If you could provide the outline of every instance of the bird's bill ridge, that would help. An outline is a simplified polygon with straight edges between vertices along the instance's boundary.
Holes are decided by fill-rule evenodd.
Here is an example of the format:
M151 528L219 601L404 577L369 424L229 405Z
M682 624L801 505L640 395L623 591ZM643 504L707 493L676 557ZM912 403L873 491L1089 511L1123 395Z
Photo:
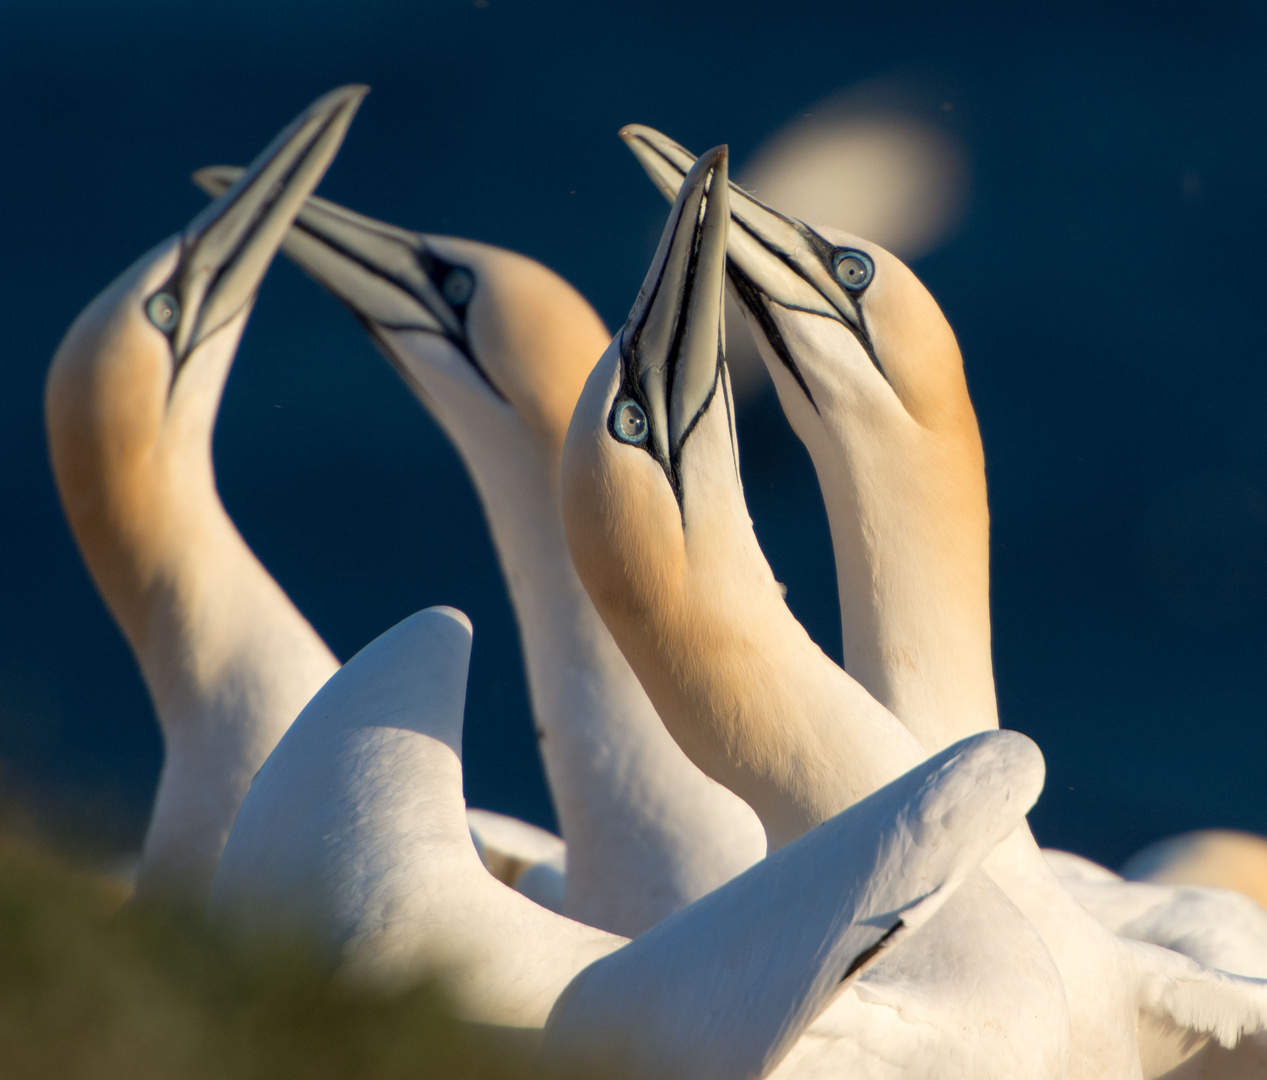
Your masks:
M325 199L309 196L282 244L282 251L300 268L347 306L377 340L379 330L425 332L450 340L489 384L493 385L475 359L461 314L477 286L472 270L447 263L431 250L422 234L365 216ZM243 172L234 166L210 166L193 173L193 181L210 195L218 195Z
M151 320L169 336L177 368L200 342L233 318L252 302L260 283L293 218L330 165L368 88L350 84L323 95L282 131L242 174L193 220L180 236L180 257L173 275L146 301Z
M741 302L761 325L769 341L809 395L795 363L781 346L781 335L769 316L769 304L838 320L848 326L872 352L861 311L852 293L838 281L835 271L836 246L803 223L782 214L761 202L731 181L730 190L731 227L728 244L728 276ZM644 125L628 125L618 133L665 198L673 199L694 161L694 155L664 134Z
M729 225L727 151L723 145L701 156L685 174L651 265L620 337L622 392L616 404L630 397L646 410L649 430L648 448L666 470L680 498L676 474L681 448L714 394L721 375L724 344L722 313L727 229Z

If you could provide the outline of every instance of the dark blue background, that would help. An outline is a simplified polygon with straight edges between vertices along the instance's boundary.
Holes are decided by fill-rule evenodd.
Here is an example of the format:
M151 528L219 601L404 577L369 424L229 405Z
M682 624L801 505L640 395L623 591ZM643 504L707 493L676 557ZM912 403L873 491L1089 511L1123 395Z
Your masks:
M148 702L128 651L95 594L61 518L44 453L40 395L47 362L74 315L137 256L182 226L204 203L187 174L209 162L245 163L312 97L347 80L374 86L321 192L355 208L415 228L478 238L531 254L565 274L615 326L633 301L666 208L614 133L623 122L648 122L698 150L725 140L740 164L770 131L836 89L895 72L918 88L911 105L967 145L974 181L968 216L951 240L916 265L960 336L987 450L994 533L995 654L1004 724L1034 735L1048 756L1049 786L1033 817L1040 839L1114 863L1156 836L1207 824L1267 830L1263 732L1267 719L1267 367L1261 324L1267 311L1267 20L1257 7L1223 2L1006 4L586 3L546 0L180 4L7 0L0 11L0 321L4 336L0 424L0 787L114 846L138 841L162 752ZM547 824L553 820L533 748L513 621L477 504L453 452L343 310L281 259L270 273L229 383L215 441L222 497L248 541L342 658L412 610L441 601L467 610L477 627L466 732L469 799ZM741 415L745 481L761 540L793 607L829 653L840 650L830 548L813 474L771 394Z

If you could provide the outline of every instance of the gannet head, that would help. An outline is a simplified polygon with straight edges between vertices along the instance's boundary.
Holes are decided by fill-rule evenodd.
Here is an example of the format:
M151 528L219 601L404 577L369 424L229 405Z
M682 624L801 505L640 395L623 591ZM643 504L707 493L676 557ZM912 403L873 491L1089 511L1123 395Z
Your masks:
M596 313L572 286L540 263L513 252L476 241L412 232L353 212L322 199L311 198L282 247L285 254L350 308L409 386L463 448L489 442L507 425L523 427L557 461L577 395L609 336ZM198 171L193 179L207 192L216 196L240 175L238 168L216 166Z
M777 212L732 183L728 277L760 343L766 344L814 411L822 413L844 398L864 409L900 408L914 423L933 431L973 419L955 335L931 295L905 263L878 245L830 226L812 226ZM694 156L669 138L643 125L630 125L619 133L665 196L672 199Z
M173 501L205 497L205 482L214 487L210 456L211 433L227 373L261 281L293 217L330 164L368 87L346 86L323 96L280 133L231 188L199 214L184 230L145 255L90 304L71 326L54 357L46 385L46 420L54 469L66 513L101 589L131 637L139 628L137 577L146 580L170 538L164 535Z
M728 277L778 392L785 414L812 455L832 527L840 589L846 668L918 734L930 750L997 722L990 662L988 594L988 514L981 440L955 336L935 301L909 268L885 249L835 228L812 226L777 212L732 184ZM654 130L636 124L620 133L664 195L671 199L694 158L688 151Z

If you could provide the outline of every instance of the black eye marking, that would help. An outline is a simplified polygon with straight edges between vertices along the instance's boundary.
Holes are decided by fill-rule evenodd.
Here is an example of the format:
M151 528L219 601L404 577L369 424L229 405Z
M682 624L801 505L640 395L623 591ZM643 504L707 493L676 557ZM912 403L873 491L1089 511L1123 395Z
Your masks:
M863 284L858 286L844 286L853 299L857 322L839 315L826 316L820 311L812 311L770 296L762 290L729 257L727 263L728 278L743 306L753 314L770 344L784 366L794 377L816 412L820 411L770 312L770 305L776 305L786 310L837 319L853 334L885 381L891 383L877 357L867 329L860 295L874 276L874 263L866 253L854 249L838 248L801 221L783 219L801 235L809 249L833 275L837 277L836 258L852 256L871 268ZM732 214L731 225L740 227L750 238L821 294L821 290L791 256L762 237L749 225Z
M145 317L167 340L172 360L172 368L167 392L169 402L174 391L177 379L182 370L197 327L193 327L187 338L184 353L177 351L177 336L185 313L180 302L182 274L187 253L183 239L179 244L176 267L170 277L153 293L144 302Z
M716 398L718 386L726 386L721 374L725 359L719 344L715 379L710 393L683 432L677 446L668 448L669 458L665 458L657 440L651 437L651 414L641 385L631 370L632 364L622 348L620 385L608 414L607 425L609 434L617 441L643 450L662 468L685 521L684 493L680 471L680 460L682 448ZM736 445L733 427L731 432L732 446ZM665 399L671 399L671 384ZM732 420L728 409L728 424Z
M848 248L837 251L832 261L835 276L842 286L851 292L860 292L866 288L874 277L875 268L872 260L865 252Z
M176 378L183 366L184 356L177 355L176 337L184 313L180 302L182 273L187 253L183 238L178 245L176 267L167 280L144 301L144 313L149 322L167 338L173 361L173 368L169 393L174 389Z
M651 438L651 415L643 389L633 374L622 341L621 374L620 384L607 418L608 432L616 441L642 449L660 465L673 486L673 471L670 463L662 459L656 439Z
M420 266L440 294L448 304L465 331L467 327L467 311L476 289L475 275L467 267L449 262L424 249L417 252L417 259Z

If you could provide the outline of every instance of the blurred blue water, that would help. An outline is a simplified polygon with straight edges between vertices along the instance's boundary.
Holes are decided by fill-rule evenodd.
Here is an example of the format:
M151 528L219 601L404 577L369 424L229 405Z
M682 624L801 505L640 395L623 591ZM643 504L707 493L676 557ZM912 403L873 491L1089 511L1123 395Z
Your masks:
M1114 863L1157 835L1209 824L1266 830L1267 622L1267 365L1261 330L1267 281L1267 21L1254 5L1153 3L945 4L844 5L536 0L188 5L10 0L0 9L0 307L6 382L0 401L0 761L0 786L16 786L140 834L160 759L158 736L133 662L95 594L62 522L45 459L40 408L43 372L63 330L95 292L203 205L187 174L209 162L244 163L308 100L341 81L374 86L322 194L407 226L488 240L540 258L576 283L615 326L633 301L666 209L614 133L623 122L649 122L698 150L726 140L739 163L777 126L843 86L898 71L917 90L912 105L967 145L974 179L969 215L951 241L915 265L959 333L987 450L994 532L995 653L1004 723L1035 736L1048 756L1049 786L1033 817L1041 839ZM465 744L470 801L552 824L531 735L513 622L476 502L453 452L343 311L282 260L270 273L229 383L215 442L222 496L246 538L342 658L416 608L443 601L465 609L477 626ZM840 650L829 541L809 462L768 396L741 415L741 452L756 528L793 607L829 653Z

